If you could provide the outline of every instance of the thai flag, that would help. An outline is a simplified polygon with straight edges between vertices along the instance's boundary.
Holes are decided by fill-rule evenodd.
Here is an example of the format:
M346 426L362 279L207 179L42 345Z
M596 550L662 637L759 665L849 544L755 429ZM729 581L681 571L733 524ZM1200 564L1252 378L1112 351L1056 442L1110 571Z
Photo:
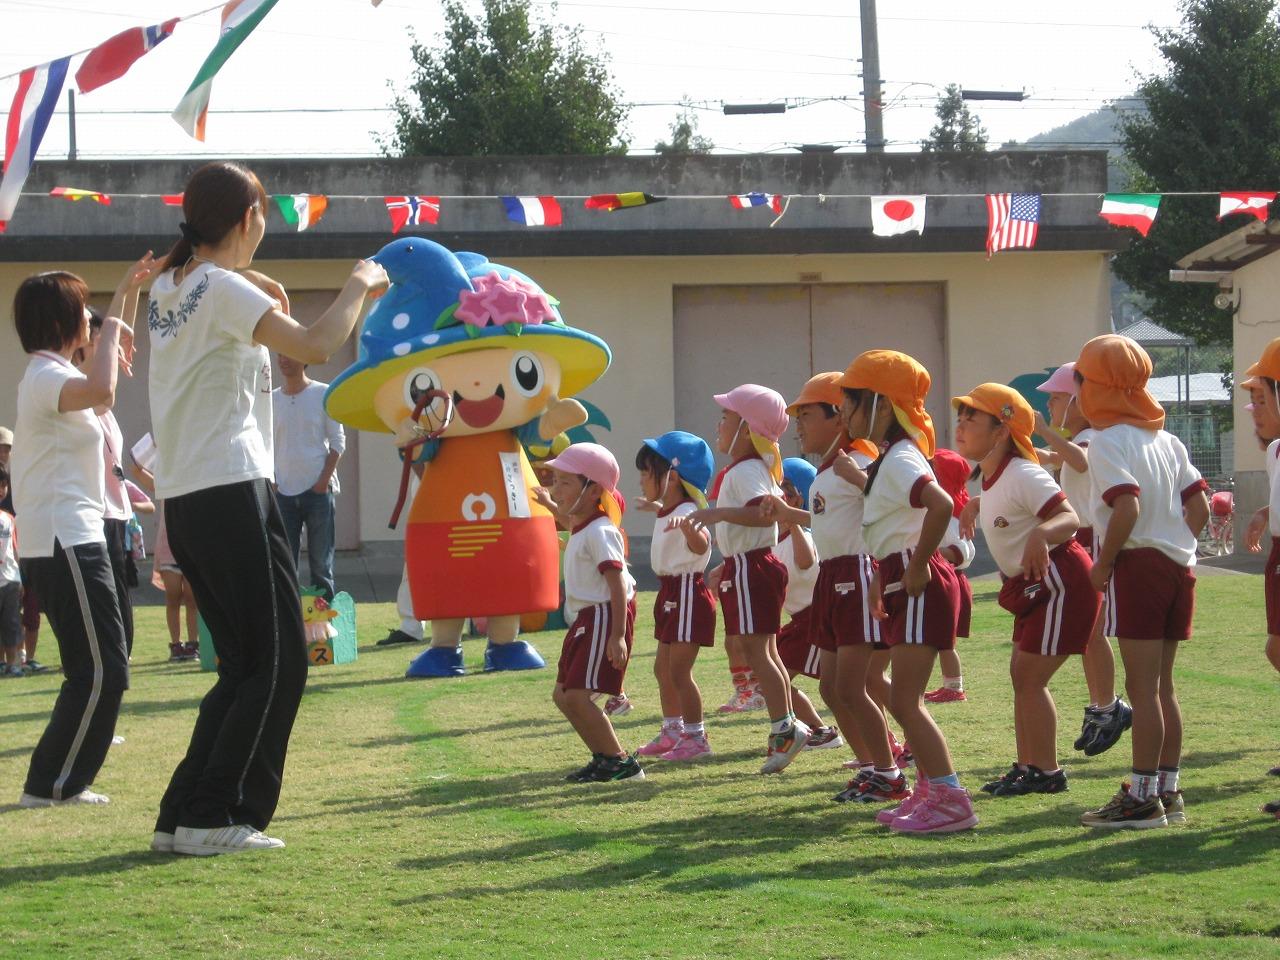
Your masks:
M0 186L0 234L4 231L15 209L42 139L61 94L71 58L67 57L20 72L18 87L8 115L5 143L4 173Z
M163 23L146 27L137 27L126 30L108 39L88 53L75 76L76 81L81 93L87 93L123 76L136 61L172 34L180 18L174 18Z
M502 199L508 220L528 226L560 226L562 222L562 214L560 205L554 196L519 197L513 196L503 196Z
M728 198L732 206L738 209L747 209L758 206L768 206L776 213L782 213L782 199L780 195L759 193L750 193L745 195L733 195Z
M440 216L440 196L390 196L384 198L387 210L391 220L393 233L399 233L406 225L437 224Z

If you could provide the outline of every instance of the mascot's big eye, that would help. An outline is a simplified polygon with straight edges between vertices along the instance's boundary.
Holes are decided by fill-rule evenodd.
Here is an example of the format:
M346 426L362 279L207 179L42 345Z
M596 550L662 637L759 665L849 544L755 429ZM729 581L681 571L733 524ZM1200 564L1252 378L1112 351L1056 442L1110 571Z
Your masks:
M440 379L430 368L422 367L413 370L406 378L404 382L404 398L407 406L411 409L415 408L421 395L431 389L440 389Z
M533 397L538 393L543 385L544 379L542 367L536 356L532 353L522 352L516 354L512 361L511 368L512 380L520 392L527 397Z

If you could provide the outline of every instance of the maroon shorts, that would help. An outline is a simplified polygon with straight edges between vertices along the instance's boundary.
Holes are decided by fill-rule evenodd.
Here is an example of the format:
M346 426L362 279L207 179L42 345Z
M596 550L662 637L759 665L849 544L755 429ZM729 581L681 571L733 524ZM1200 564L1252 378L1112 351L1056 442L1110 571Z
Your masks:
M879 560L879 569L883 602L888 618L881 626L884 639L890 648L902 644L924 645L940 650L954 649L960 590L954 568L936 550L928 561L931 577L922 594L910 598L900 586L909 552L891 554Z
M956 638L968 638L970 634L973 600L973 594L971 585L966 575L962 571L956 570L956 575L959 592L959 604L957 612L957 619Z
M1152 639L1185 640L1191 637L1194 606L1195 576L1190 568L1185 567L1155 548L1122 549L1116 557L1113 572L1106 591L1106 611L1104 619L1104 635L1128 639Z
M843 645L881 642L880 624L872 615L866 599L876 567L875 559L860 553L821 560L814 591L812 642L821 649L832 651Z
M1085 651L1095 623L1101 599L1090 582L1092 562L1082 545L1072 539L1054 548L1049 555L1049 569L1042 580L1029 580L1021 575L1005 579L999 597L1000 605L1015 615L1013 641L1017 649L1030 653L1052 656L1081 654Z
M781 616L788 579L786 568L768 547L725 557L719 588L726 636L770 634L776 635L781 625Z
M1273 537L1272 546L1264 573L1264 591L1267 631L1269 635L1280 635L1280 538Z
M659 577L660 585L654 608L655 638L661 643L690 643L707 647L713 646L716 628L716 615L715 600L705 582L703 573L694 573Z
M777 636L777 645L779 654L788 671L801 674L816 679L820 678L821 656L822 649L812 643L813 620L814 604L795 613L789 622L780 629Z
M23 629L27 631L35 631L39 629L41 609L37 595L32 587L24 585L22 592L22 616L21 620Z
M1081 526L1077 530L1074 536L1075 540L1082 546L1091 559L1096 558L1095 543L1095 537L1093 528L1089 526Z
M621 695L626 669L615 669L605 653L610 630L611 607L607 602L583 608L570 626L563 643L558 665L556 683L566 689L582 689L614 695ZM624 638L629 657L632 649L636 609L633 598L627 605L627 620L624 630Z

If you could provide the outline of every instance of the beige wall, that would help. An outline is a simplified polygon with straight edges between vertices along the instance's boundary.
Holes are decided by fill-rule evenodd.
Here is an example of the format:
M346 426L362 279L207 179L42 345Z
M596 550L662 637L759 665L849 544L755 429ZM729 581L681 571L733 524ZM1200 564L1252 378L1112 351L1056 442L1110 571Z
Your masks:
M1233 365L1237 383L1244 379L1244 371L1259 358L1266 344L1280 335L1280 317L1275 304L1280 303L1280 276L1274 257L1266 256L1236 271L1233 280L1239 299L1239 309L1233 319ZM1267 503L1269 498L1262 450L1256 440L1252 421L1246 407L1248 396L1243 390L1235 390L1233 400L1235 451L1235 498L1236 542L1243 543L1243 531L1254 511Z
M641 438L670 428L675 416L672 371L674 287L713 284L772 284L821 283L882 283L929 282L945 284L947 369L933 372L935 389L951 394L985 381L1002 381L1074 358L1083 341L1109 328L1109 293L1105 254L1100 252L1001 254L989 262L980 254L563 258L511 259L510 264L528 273L559 298L567 322L602 336L613 350L614 365L602 380L583 395L609 415L615 429L598 437L616 453L623 468L623 491L629 496L639 493L630 463ZM386 526L398 479L398 461L388 437L368 434L361 439L358 460L359 529L366 541L396 537ZM349 264L335 261L277 261L258 265L291 288L303 290L337 289L345 277ZM0 424L13 424L16 382L26 364L9 319L0 330ZM121 420L128 439L149 428L144 385L132 381L121 388ZM110 293L124 264L79 264L76 269L96 292ZM0 265L0 303L9 304L18 281L46 265ZM847 364L852 357L831 358L831 368ZM771 384L785 394L800 384Z

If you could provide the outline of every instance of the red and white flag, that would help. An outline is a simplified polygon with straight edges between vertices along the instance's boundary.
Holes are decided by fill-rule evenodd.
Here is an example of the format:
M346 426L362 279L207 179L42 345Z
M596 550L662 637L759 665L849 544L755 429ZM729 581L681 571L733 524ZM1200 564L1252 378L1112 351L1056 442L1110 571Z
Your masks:
M874 196L870 197L873 234L880 236L892 236L914 231L922 235L925 223L926 197L922 195L910 195L908 196Z
M163 23L151 26L130 28L108 39L89 52L75 75L75 79L81 93L87 93L123 76L135 62L173 33L180 18L173 18Z
M422 223L437 224L440 216L440 196L389 196L384 198L386 206L392 225L392 232L397 234L407 225L418 225Z
M1278 195L1274 192L1224 192L1220 193L1220 206L1218 218L1220 220L1229 215L1238 213L1251 214L1259 220L1264 222L1268 219L1269 205Z
M19 76L18 88L8 114L6 126L3 178L0 182L0 234L4 231L13 214L43 137L61 94L69 64L69 56L22 71Z
M1013 248L1034 248L1038 234L1038 224L1041 208L1041 196L1032 194L987 194L986 199L989 217L987 244L988 260L997 251Z

